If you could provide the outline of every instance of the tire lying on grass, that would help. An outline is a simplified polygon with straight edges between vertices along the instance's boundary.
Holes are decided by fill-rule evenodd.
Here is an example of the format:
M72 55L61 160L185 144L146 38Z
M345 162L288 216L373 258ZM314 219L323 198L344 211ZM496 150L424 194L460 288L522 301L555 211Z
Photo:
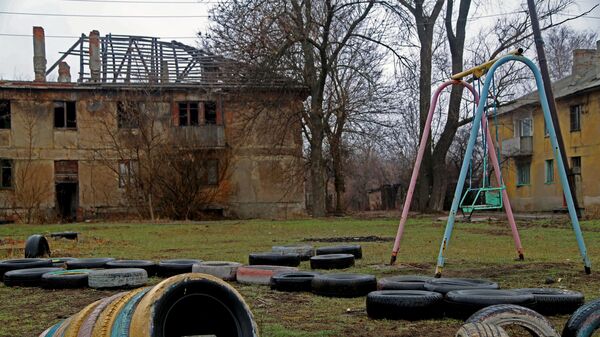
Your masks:
M455 337L509 337L506 331L502 328L496 325L489 324L483 323L467 323L460 327Z
M559 335L548 320L538 313L530 309L521 306L508 304L501 304L487 307L480 310L467 319L466 323L485 323L495 325L502 327L513 325L519 326L526 329L533 337L559 337Z
M41 287L48 289L56 289L79 288L83 288L88 286L88 274L93 270L87 269L81 269L79 270L60 270L56 271L48 272L42 275L41 280Z
M292 292L299 291L311 291L311 285L312 279L316 276L321 274L314 272L305 272L300 271L296 272L286 272L277 274L272 276L270 282L271 289L282 291Z
M343 269L351 267L355 265L355 259L354 255L350 254L327 254L321 255L314 256L310 258L310 263L311 269Z
M235 281L237 269L242 265L241 263L225 261L206 261L196 264L194 264L192 268L192 272L197 273L202 273L214 276L222 279L228 281Z
M497 283L491 281L478 279L458 278L433 278L433 279L426 281L424 285L425 289L429 291L433 291L445 294L451 291L456 290L481 289L498 289L499 287Z
M43 235L35 234L28 237L26 241L24 255L25 258L34 258L47 257L51 254L50 250L49 245L46 238Z
M367 296L366 303L367 313L369 317L377 319L405 319L409 320L422 319L441 317L442 313L442 307L443 295L438 293L419 290L382 290L370 292Z
M187 273L191 273L193 265L202 262L202 260L194 259L172 259L168 260L163 260L158 263L158 268L157 275L161 277L169 277L180 274Z
M360 274L338 273L340 274L328 274L318 275L313 278L311 285L313 293L324 296L333 297L358 297L367 295L370 291L375 291L377 282L374 275Z
M445 313L449 317L464 319L468 317L477 311L492 305L503 304L511 304L527 306L534 304L534 296L529 293L521 293L509 290L485 289L471 289L469 290L457 290L448 292L445 297Z
M148 276L150 277L156 275L157 268L157 264L153 261L147 260L113 260L115 261L110 261L106 263L105 268L138 268L146 270Z
M76 258L68 257L52 257L50 258L53 267L67 268L66 263L67 261L71 261L76 260Z
M377 286L378 290L425 290L424 283L430 280L434 278L433 277L417 275L400 275L398 276L394 276L378 279Z
M253 253L249 254L249 265L276 265L283 266L296 267L300 265L301 260L299 254L291 253L285 253L285 254L269 252L264 252L260 253Z
M272 277L276 274L286 272L297 272L299 268L283 266L261 265L253 265L251 266L242 266L238 268L236 274L236 279L238 283L246 284L269 285Z
M272 252L277 253L283 254L287 254L291 253L300 255L301 261L307 261L311 257L315 255L315 250L312 245L292 244L289 245L277 246L272 246Z
M584 296L582 293L575 291L563 289L549 288L523 288L519 289L514 289L515 292L532 294L536 303L526 306L544 315L567 314L571 314L584 303Z
M6 260L0 261L0 280L4 274L9 271L14 270L34 268L52 267L53 265L50 259L42 259L30 258L28 259L16 259Z
M5 285L8 286L34 287L40 285L43 274L50 272L59 271L64 269L59 268L49 267L43 268L34 268L13 270L5 273L3 279Z
M113 258L78 258L78 259L66 261L65 264L68 269L87 269L100 268L104 268L107 262L116 260Z
M579 307L571 316L564 327L562 334L562 337L590 337L594 335L594 332L600 330L600 298Z
M355 259L362 259L362 249L360 245L340 245L338 246L332 246L320 247L316 249L316 255L337 254L350 254L354 255Z
M258 331L251 311L239 293L224 281L209 275L191 273L176 276L163 281L151 289L139 302L131 319L129 337L201 336L258 337Z
M137 268L117 268L113 269L94 270L88 274L88 285L92 288L130 288L142 286L146 284L148 280L147 272L143 269Z

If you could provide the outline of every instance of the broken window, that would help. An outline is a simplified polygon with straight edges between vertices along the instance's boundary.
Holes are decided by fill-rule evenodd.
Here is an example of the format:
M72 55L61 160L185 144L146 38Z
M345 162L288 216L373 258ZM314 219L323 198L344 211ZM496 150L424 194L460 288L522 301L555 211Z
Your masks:
M525 161L527 162L523 162L517 163L517 186L522 186L531 184L530 183L530 172L531 162L529 161Z
M0 129L10 129L11 127L11 108L10 101L8 100L0 100Z
M75 129L77 128L76 117L76 102L72 101L59 101L54 103L54 124L55 128Z
M12 170L13 166L12 164L12 160L8 159L0 159L1 175L0 184L0 188L11 188L12 186Z
M195 126L199 125L199 106L198 102L178 102L178 112L179 126Z
M570 130L571 132L576 131L580 131L581 127L581 105L574 105L570 107Z
M118 178L119 184L119 188L124 188L129 185L133 182L133 178L136 171L137 162L132 160L123 160L118 162L118 172L119 176Z
M545 182L546 184L550 184L554 182L554 166L553 159L550 159L545 161Z
M218 160L214 159L213 160L209 160L206 162L207 184L210 185L217 185L219 181L218 162Z
M216 124L217 120L217 105L215 101L207 101L205 102L204 103L204 111L205 123L208 124Z
M581 157L579 156L573 156L575 157L571 157L571 170L573 174L576 174L581 175Z
M121 102L117 102L117 118L118 128L130 129L135 128L139 128L140 117L140 113L139 104L136 102L123 102L119 101Z

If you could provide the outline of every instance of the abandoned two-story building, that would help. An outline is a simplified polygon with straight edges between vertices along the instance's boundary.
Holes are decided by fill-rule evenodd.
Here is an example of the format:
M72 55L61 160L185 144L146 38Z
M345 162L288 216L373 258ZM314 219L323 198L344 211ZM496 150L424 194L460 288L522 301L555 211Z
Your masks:
M34 26L34 81L0 81L0 207L4 217L23 220L24 215L49 217L56 216L64 220L83 219L107 214L136 212L132 204L148 205L153 217L168 214L159 210L186 204L181 198L197 198L203 210L233 217L285 217L304 214L304 199L301 156L302 149L301 126L288 116L296 113L306 95L303 88L278 81L253 81L236 72L237 68L233 62L175 41L167 42L147 37L107 35L103 37L96 31L83 36L47 70L43 28ZM66 56L79 62L78 78L72 82ZM52 83L45 78L58 68L58 81ZM276 120L288 121L286 125L276 124ZM199 194L216 196L203 199Z

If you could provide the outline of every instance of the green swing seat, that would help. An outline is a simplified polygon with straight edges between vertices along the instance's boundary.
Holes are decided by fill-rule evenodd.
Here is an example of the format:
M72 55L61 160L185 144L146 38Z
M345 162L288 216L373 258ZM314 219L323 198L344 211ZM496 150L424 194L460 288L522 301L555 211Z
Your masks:
M474 211L499 209L503 208L502 193L506 186L501 186L499 187L491 187L471 188L467 189L460 202L460 208L464 214L472 214ZM467 198L470 194L474 196L472 200L467 200ZM483 194L483 202L478 202Z

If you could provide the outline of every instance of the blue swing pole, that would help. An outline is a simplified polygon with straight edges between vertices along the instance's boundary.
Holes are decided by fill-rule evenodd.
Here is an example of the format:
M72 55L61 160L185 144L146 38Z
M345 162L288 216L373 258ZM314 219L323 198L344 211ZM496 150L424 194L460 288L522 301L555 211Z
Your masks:
M533 72L538 90L539 97L546 124L549 130L549 134L555 158L558 164L558 170L573 229L584 265L584 269L587 274L591 273L591 265L586 248L569 187L566 173L559 148L556 135L550 114L549 107L540 72L533 62L524 56L516 55L506 55L494 61L489 70L485 80L483 89L480 93L480 99L477 110L472 122L472 127L455 192L444 235L440 248L435 273L435 277L440 277L445 263L444 254L448 247L454 225L459 203L461 198L461 192L464 185L469 165L469 161L472 156L485 105L494 73L498 67L509 61L518 61L527 65ZM469 72L465 72L458 75L466 76Z

